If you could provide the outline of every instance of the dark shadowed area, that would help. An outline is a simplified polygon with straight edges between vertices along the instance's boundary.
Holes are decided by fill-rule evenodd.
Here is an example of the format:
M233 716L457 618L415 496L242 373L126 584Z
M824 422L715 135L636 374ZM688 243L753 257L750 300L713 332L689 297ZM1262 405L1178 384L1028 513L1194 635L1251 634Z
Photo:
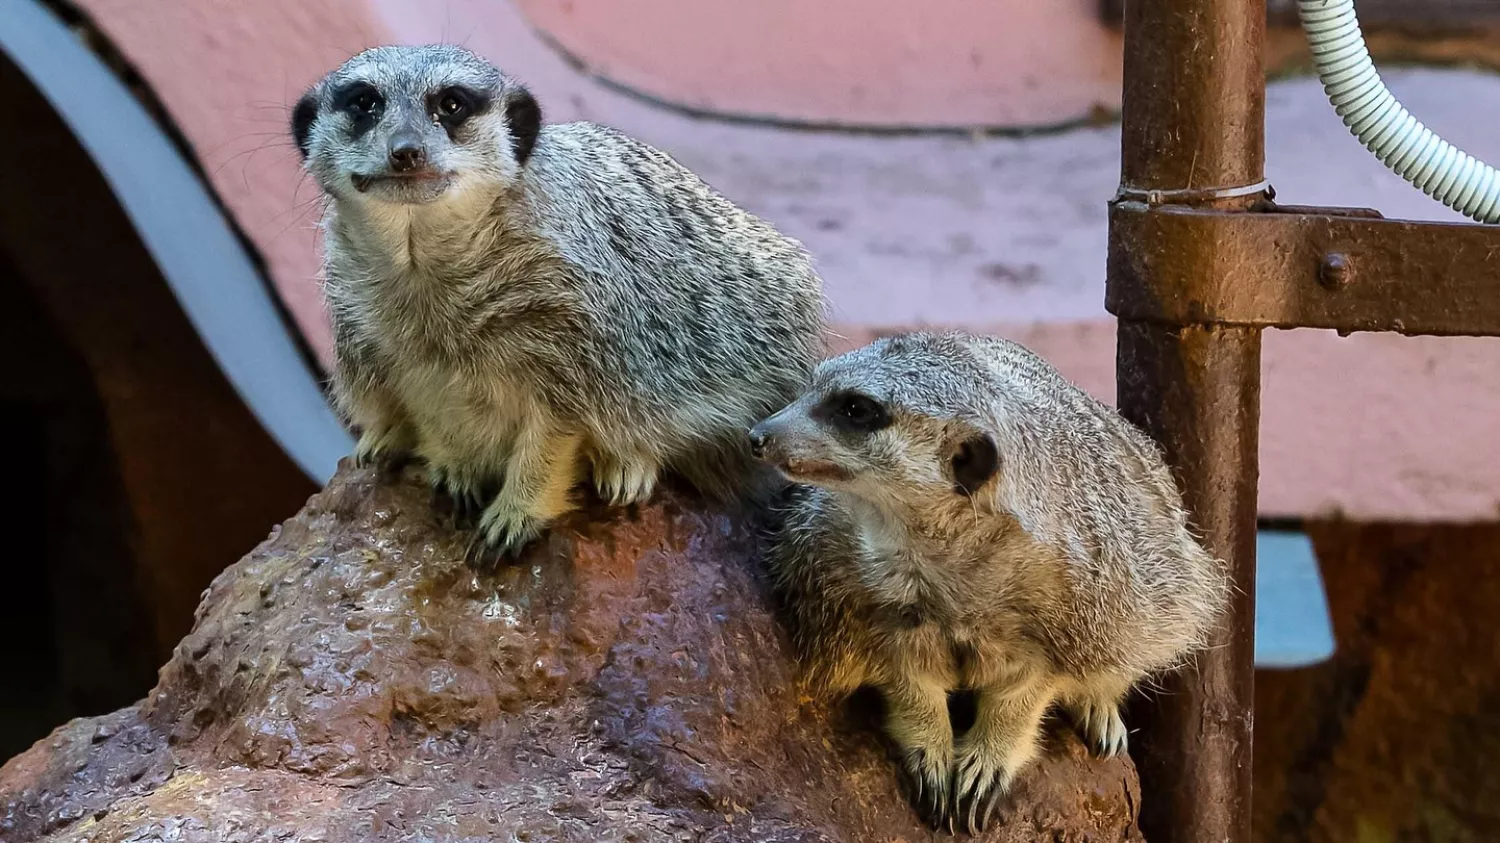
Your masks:
M1327 664L1292 671L1262 671L1257 675L1255 840L1265 843L1322 843L1408 841L1475 843L1494 840L1500 821L1500 778L1493 761L1500 753L1500 623L1500 524L1463 525L1309 524L1323 570L1339 651Z
M0 101L27 118L0 122L0 147L13 164L0 182L0 361L0 429L9 435L11 467L26 489L12 498L12 522L27 524L12 541L0 603L0 662L7 666L0 701L0 757L15 755L68 717L109 711L140 697L191 622L192 610L211 578L263 538L271 525L293 512L315 488L262 429L209 355L99 171L46 101L12 63L0 55Z

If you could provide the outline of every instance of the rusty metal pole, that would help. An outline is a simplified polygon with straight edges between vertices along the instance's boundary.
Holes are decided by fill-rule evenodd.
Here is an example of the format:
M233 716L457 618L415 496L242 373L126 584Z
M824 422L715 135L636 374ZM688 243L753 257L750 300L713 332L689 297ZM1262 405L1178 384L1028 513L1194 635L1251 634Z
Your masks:
M1117 401L1121 412L1162 444L1207 548L1228 564L1236 587L1229 617L1195 665L1168 678L1164 689L1133 710L1132 752L1142 780L1141 829L1151 843L1248 843L1250 835L1254 587L1261 334L1257 328L1188 327L1121 321L1117 341ZM1179 204L1230 210L1245 208L1262 196L1257 188L1264 176L1264 0L1128 0L1125 11L1121 197L1118 201ZM1205 275L1235 256L1221 253L1214 241L1163 244L1190 256ZM1135 263L1124 258L1141 244L1126 243L1112 224L1109 269L1113 280Z

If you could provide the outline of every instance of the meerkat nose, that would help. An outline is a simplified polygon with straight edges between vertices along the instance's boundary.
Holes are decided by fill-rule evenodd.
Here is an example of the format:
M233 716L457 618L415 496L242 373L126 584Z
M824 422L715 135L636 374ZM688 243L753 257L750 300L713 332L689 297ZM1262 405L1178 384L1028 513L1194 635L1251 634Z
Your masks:
M767 440L767 435L763 429L757 427L751 429L748 434L749 445L752 456L758 458L763 457Z
M426 162L426 148L418 134L411 132L400 132L391 138L389 152L389 159L392 170L399 173L413 172L423 167Z

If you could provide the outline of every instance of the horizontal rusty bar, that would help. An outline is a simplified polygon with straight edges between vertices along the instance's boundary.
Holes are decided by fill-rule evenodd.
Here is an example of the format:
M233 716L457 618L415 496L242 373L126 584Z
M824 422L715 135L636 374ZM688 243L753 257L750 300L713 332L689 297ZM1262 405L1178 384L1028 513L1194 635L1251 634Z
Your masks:
M1277 207L1245 212L1205 210L1121 201L1111 205L1106 308L1118 318L1177 326L1200 325L1333 329L1344 333L1369 331L1421 335L1500 336L1500 226L1416 222L1369 217L1361 208L1310 214Z
M1339 217L1354 217L1374 219L1380 219L1384 218L1380 211L1368 208L1277 204L1266 204L1262 207L1252 209L1261 212L1270 213Z

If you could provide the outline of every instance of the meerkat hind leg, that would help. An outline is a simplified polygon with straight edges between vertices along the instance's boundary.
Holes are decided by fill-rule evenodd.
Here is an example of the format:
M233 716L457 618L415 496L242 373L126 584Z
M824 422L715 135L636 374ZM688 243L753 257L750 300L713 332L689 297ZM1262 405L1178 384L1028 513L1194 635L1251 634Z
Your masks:
M947 689L934 680L916 679L882 687L886 708L885 729L901 753L901 772L914 807L925 822L938 829L948 818L954 751L953 733L949 718Z
M487 554L503 558L513 558L528 544L539 536L551 521L574 508L570 493L579 478L579 458L582 439L577 434L563 434L533 423L518 437L505 470L505 477L499 493L483 512L474 544L470 548L470 562L495 561L482 559Z
M970 834L982 833L1001 798L1009 789L1019 771L1036 756L1043 718L1055 695L1054 689L1045 682L1031 680L1008 686L983 688L977 693L975 722L958 743L951 820Z
M1125 754L1128 747L1128 736L1119 709L1121 699L1128 684L1111 681L1099 681L1085 687L1078 692L1068 694L1063 703L1063 707L1084 739L1091 753L1100 758L1110 758Z

